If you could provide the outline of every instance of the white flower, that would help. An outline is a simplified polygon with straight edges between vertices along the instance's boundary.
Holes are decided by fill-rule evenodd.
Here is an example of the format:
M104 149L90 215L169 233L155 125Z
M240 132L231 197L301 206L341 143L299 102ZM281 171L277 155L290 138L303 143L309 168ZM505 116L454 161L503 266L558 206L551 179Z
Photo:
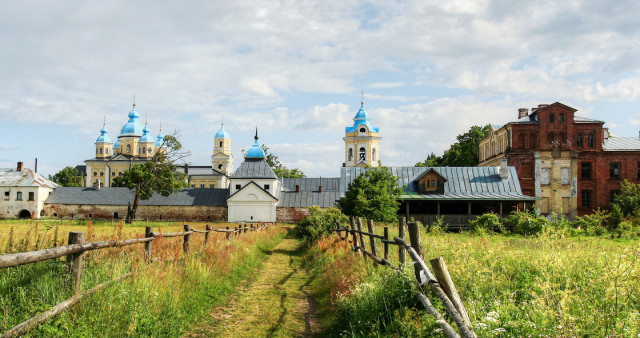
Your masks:
M506 333L506 329L502 328L497 328L491 331L493 333Z
M481 322L479 323L478 323L474 325L477 329L481 330L485 331L488 327L487 325Z

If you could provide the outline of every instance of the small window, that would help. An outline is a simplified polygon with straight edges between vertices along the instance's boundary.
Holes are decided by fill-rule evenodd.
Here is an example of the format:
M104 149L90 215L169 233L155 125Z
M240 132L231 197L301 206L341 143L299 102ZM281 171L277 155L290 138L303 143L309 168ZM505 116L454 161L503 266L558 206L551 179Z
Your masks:
M610 164L610 178L615 179L620 179L620 163L618 162L613 162L611 163Z
M109 154L109 148L106 148L105 150L105 154Z
M97 172L95 170L93 173L94 176L97 176Z
M560 113L558 117L558 122L560 123L564 122L564 114L562 113Z
M594 148L594 135L593 133L589 133L588 136L588 141L587 139L588 145L589 148Z
M200 187L201 188L205 188L205 184L201 184Z
M591 208L591 191L589 190L583 190L581 193L581 207L584 208Z
M129 144L127 144L126 152L129 153L131 152L131 145Z
M219 147L223 147L223 142L219 142Z
M360 128L359 132L361 133L365 133L366 131L367 130L363 127L361 128Z
M101 147L99 150L99 154L103 154L103 150Z
M195 188L195 184L191 184L191 188Z
M53 217L57 217L59 215L57 213L53 213Z
M585 162L581 163L581 178L586 179L591 179L592 177L592 163L588 162Z
M28 200L30 201L34 201L34 197L35 193L33 192L29 192L28 195Z
M119 219L119 214L118 212L114 212L113 217L116 221L117 220Z
M240 190L241 189L241 185L240 184L236 184L235 188L236 190Z
M111 176L115 176L115 172L111 172Z
M103 188L104 187L104 183L102 182L100 182L100 187Z
M21 201L22 201L22 192L17 192L16 199L16 200Z
M362 161L366 161L366 149L363 147L359 149L359 160Z
M10 191L5 191L4 196L4 200L9 200L10 198ZM639 172L640 174L640 171Z
M209 188L215 188L215 184L211 184L210 183Z
M123 174L123 172L120 172L119 171L118 176L122 176Z
M145 154L146 154L146 147L142 147L142 153Z
M350 148L348 150L348 161L352 161L353 159L353 150L354 149Z
M265 184L264 187L265 190L269 190L270 186L271 185Z
M92 218L92 214L88 214L88 218Z
M554 123L555 121L555 116L553 113L549 115L549 123Z
M577 141L576 143L577 147L581 147L585 146L583 144L583 137L582 133L578 133L577 137Z
M101 171L100 174L101 177L104 176L104 172Z
M218 167L219 171L220 170L223 168L223 164L219 164Z

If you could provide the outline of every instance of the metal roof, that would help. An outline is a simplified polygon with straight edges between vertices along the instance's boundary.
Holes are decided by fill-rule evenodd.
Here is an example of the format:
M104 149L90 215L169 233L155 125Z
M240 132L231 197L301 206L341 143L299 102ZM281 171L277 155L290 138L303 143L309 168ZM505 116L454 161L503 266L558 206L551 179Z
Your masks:
M236 171L232 174L231 178L262 178L277 179L277 177L264 158L245 158L245 160Z
M188 175L191 176L223 176L223 174L215 170L210 166L188 166ZM177 167L176 171L183 173L185 172L184 167L185 166L180 166L178 167Z
M134 191L121 187L95 188L73 187L61 187L55 189L45 202L45 204L99 205L128 205L129 202L133 203L134 199ZM192 188L190 189L184 189L166 197L160 195L156 193L148 200L140 200L138 205L151 206L225 206L228 193L228 189L202 188Z
M574 115L574 122L579 123L606 123L603 121L597 120Z
M603 151L640 151L640 138L634 137L610 137L605 139L603 145Z
M301 191L296 193L295 191L289 191L287 192L281 192L278 207L308 207L312 206L329 207L333 207L336 205L336 201L340 198L340 191L325 191L321 192L313 191Z
M322 186L323 191L340 191L340 178L283 178L282 181L283 187L285 191L295 191L297 184L300 188L300 191L318 191L318 187Z
M509 167L509 178L502 180L499 174L499 167L387 167L388 171L398 178L398 185L404 189L400 199L458 200L535 200L534 197L523 195L515 167ZM444 194L419 194L415 189L413 182L420 177L431 168L447 180L444 183ZM346 192L348 185L369 168L351 167L342 167L341 172L341 193Z
M37 173L36 173L29 169L24 169L20 172L13 168L0 168L0 187L42 187L54 189L60 186L54 182Z

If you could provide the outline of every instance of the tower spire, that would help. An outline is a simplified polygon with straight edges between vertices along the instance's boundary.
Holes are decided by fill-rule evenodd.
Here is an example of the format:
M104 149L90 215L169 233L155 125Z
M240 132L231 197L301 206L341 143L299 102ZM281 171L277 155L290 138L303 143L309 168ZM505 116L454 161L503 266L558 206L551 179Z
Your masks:
M254 137L256 141L259 139L258 134L258 129L256 125L256 130L255 137Z
M223 126L224 124L224 116L222 113L221 125Z
M135 109L136 104L135 101L135 94L133 94L133 108Z
M365 105L364 104L364 94L362 89L361 96L361 106Z
M106 126L106 115L103 115L103 127Z

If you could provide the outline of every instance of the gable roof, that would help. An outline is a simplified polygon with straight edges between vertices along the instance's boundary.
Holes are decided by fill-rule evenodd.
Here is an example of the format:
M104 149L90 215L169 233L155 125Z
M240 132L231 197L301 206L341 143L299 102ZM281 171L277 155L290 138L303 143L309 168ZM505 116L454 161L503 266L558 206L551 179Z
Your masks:
M387 167L388 171L398 178L398 185L404 189L400 198L404 200L415 199L442 200L509 200L530 201L535 200L535 197L523 195L515 167L509 167L509 178L504 180L500 178L498 167ZM444 194L419 194L412 183L432 168L447 180L444 184ZM343 167L341 171L341 193L345 194L349 184L366 170L371 168Z
M264 189L255 182L253 181L251 181L248 183L240 189L235 192L235 193L230 195L227 199L228 200L232 198L242 191L246 188L252 185L256 186L258 189L259 190L263 192L270 197L277 201L279 199L278 198L274 196L266 190Z
M0 168L0 186L5 187L41 187L54 189L61 186L56 183L33 171L29 169L23 169L22 171L18 171L14 168Z
M235 172L230 176L233 178L259 178L278 179L277 175L273 171L268 164L264 158L245 158L245 160Z
M445 183L447 180L437 169L439 168L434 167L430 167L429 169L425 171L420 175L413 180L416 181L420 179L427 174L431 172L434 172L444 180Z
M128 205L129 202L133 203L134 199L134 192L124 187L91 188L73 187L61 187L54 190L45 202L45 204L99 205ZM191 188L179 191L165 197L156 193L148 200L140 200L138 205L151 206L222 206L226 205L226 198L228 194L228 189L202 188Z

